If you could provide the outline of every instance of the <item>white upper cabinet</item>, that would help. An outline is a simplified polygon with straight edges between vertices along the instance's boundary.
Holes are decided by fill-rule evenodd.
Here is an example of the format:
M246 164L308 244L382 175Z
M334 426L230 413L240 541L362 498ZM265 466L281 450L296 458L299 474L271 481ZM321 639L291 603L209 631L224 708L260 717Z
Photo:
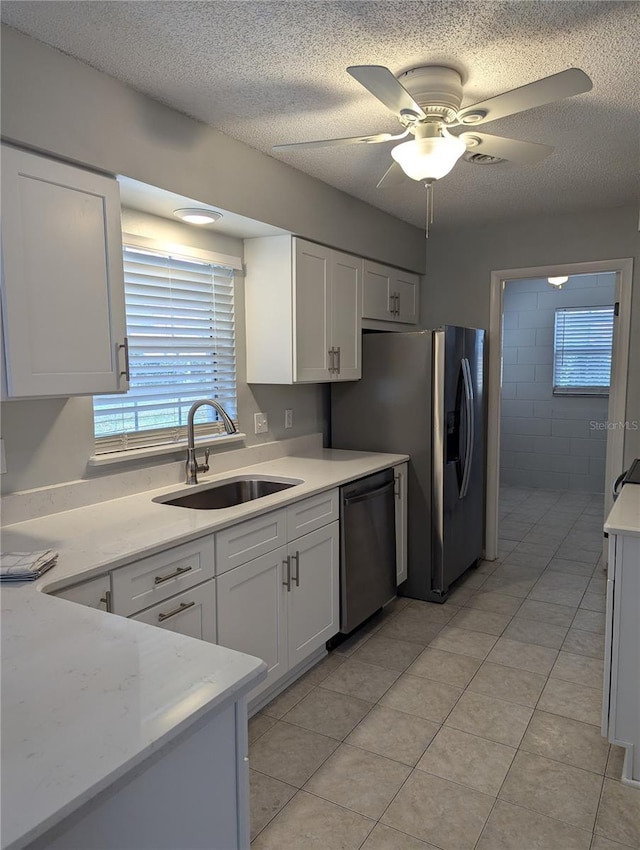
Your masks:
M115 179L2 145L2 306L7 398L83 395L126 391L125 314L119 188Z
M251 238L245 242L246 277L245 281L247 336L247 382L254 383L287 384L359 379L361 372L361 311L362 259L291 236Z
M363 274L363 301L362 318L364 327L393 329L393 323L417 324L419 317L419 276L415 274L370 261L365 259Z

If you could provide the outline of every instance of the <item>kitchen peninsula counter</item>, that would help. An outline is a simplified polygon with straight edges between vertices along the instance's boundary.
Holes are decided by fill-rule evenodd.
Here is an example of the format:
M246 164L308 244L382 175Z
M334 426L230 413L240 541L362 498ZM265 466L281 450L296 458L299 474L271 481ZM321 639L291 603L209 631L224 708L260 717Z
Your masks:
M154 498L186 488L182 485L162 488L6 526L3 530L2 551L33 551L50 548L59 552L58 562L40 581L2 586L2 727L3 759L2 850L22 850L102 793L119 785L207 719L241 699L266 676L266 665L259 659L212 644L48 595L170 547L208 534L406 460L404 455L321 450L304 457L289 456L201 479L201 484L250 475L297 479L302 483L285 490L235 507L210 511L186 509L153 502Z

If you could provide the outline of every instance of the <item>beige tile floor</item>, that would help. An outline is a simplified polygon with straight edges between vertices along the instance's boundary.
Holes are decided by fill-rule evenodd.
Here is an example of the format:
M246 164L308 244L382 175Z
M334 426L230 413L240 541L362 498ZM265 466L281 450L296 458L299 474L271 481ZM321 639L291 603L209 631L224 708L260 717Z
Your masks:
M602 497L506 487L501 492L499 561L483 563L462 579L444 606L400 598L250 720L252 834L254 850L609 850L640 849L640 792L620 783L622 749L610 747L600 734L605 581L601 563Z

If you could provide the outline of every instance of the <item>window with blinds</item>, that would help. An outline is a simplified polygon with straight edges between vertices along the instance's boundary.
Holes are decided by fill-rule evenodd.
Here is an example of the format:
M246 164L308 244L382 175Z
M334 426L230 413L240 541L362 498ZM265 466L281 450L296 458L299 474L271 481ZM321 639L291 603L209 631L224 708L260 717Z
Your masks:
M605 307L563 308L555 310L553 393L557 395L609 395L614 321L614 307Z
M209 398L219 401L237 425L234 320L233 270L194 258L175 256L151 250L128 246L124 250L125 295L130 371L130 389L126 394L94 396L94 428L97 453L115 452L147 446L168 444L186 438L187 411L195 400ZM217 413L210 406L198 410L196 434L221 434L224 429Z

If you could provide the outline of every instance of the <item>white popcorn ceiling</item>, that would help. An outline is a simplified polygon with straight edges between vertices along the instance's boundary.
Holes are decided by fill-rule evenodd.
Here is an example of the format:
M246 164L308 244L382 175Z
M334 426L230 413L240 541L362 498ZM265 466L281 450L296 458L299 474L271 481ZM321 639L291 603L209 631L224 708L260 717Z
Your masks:
M398 188L376 190L375 185L391 163L389 144L272 153L272 144L399 130L395 117L345 72L351 64L383 64L396 73L424 64L448 64L463 73L463 106L571 67L580 67L594 80L592 92L483 125L482 131L554 145L555 153L535 166L518 166L510 163L482 166L459 161L452 173L436 184L436 224L449 225L473 221L611 207L637 201L640 122L639 52L640 2L577 2L573 0L506 2L429 0L425 2L361 0L357 2L233 2L214 0L207 2L14 2L7 0L0 10L5 23L82 60L145 93L319 179L415 225L424 226L424 187L411 181Z

